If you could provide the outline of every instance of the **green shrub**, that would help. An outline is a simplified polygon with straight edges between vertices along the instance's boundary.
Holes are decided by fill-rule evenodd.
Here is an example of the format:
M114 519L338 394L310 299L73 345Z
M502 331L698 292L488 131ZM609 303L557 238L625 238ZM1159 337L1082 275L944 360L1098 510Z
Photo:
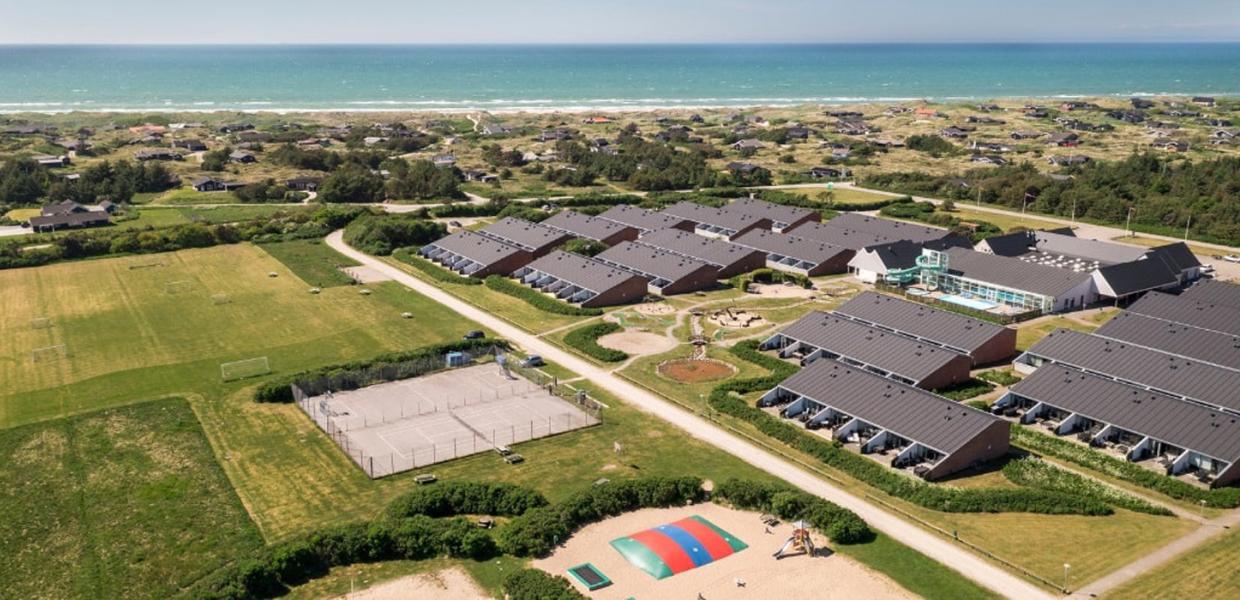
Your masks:
M392 257L411 266L438 281L445 283L457 285L481 285L483 281L477 278L459 275L417 255L413 249L403 248L393 252Z
M544 555L582 526L613 516L638 509L681 506L691 501L701 501L704 497L700 479L693 477L645 477L647 478L608 482L571 495L560 503L533 509L513 519L498 532L498 543L503 552L519 557Z
M502 589L508 600L583 600L588 597L577 591L565 577L553 575L537 569L523 569L506 575L502 583Z
M539 493L530 489L506 483L472 482L444 482L429 486L420 487L398 497L388 504L386 513L389 518L402 518L420 515L431 517L443 517L464 514L514 516L522 514L533 508L547 505L547 500Z
M378 370L383 367L417 359L439 356L455 351L466 351L493 346L504 348L508 347L507 340L494 339L466 339L424 347L408 351L387 353L363 360L326 366L300 372L266 381L255 390L254 401L264 403L286 403L294 401L293 394L290 386L299 381L330 376L346 372L355 372L367 370Z
M851 511L817 497L781 484L769 484L737 479L729 479L718 485L713 492L714 497L725 499L737 508L771 513L785 520L804 520L835 543L852 544L870 541L875 535L860 517Z
M734 288L744 291L752 283L766 283L771 284L790 283L809 290L814 284L809 277L798 274L785 272L767 268L761 268L750 272L734 276L727 282Z
M946 388L934 391L939 395L958 402L970 399L990 392L994 389L992 385L977 378L971 378Z
M405 214L386 214L382 215L365 215L354 220L345 227L344 239L350 246L370 254L389 256L397 248L409 246L420 246L441 238L446 234L446 228L441 224L423 219L417 215Z
M977 378L994 383L1001 386L1010 386L1020 381L1022 379L1010 370L991 370L979 374Z
M1153 504L1100 482L1086 478L1038 459L1028 457L1010 462L1002 469L1003 475L1009 480L1019 485L1036 488L1064 492L1077 496L1094 498L1116 507L1152 515L1169 516L1173 514L1170 510Z
M597 338L624 330L619 324L607 322L601 322L575 329L569 332L564 338L565 343L591 357L604 362L620 362L628 359L629 355L622 351L603 347L597 343Z
M532 288L525 286L505 277L497 275L491 275L484 280L486 286L490 289L519 299L542 311L557 314L571 316L597 316L604 313L600 308L585 308L572 305L547 295Z
M1175 499L1197 502L1205 501L1206 505L1217 508L1240 508L1240 488L1203 489L1182 481L1149 470L1144 467L1065 440L1038 433L1016 424L1012 430L1013 442L1029 450L1068 461L1120 480L1153 490Z

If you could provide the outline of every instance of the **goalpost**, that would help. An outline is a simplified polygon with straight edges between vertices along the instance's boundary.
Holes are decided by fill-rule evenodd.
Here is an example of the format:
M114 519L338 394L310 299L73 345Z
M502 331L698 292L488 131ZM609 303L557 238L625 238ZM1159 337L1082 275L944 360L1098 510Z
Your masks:
M220 293L218 294L214 294L212 297L213 304L218 305L228 304L232 302L231 298L228 294Z
M62 344L32 349L32 362L36 363L40 363L56 361L69 356L66 345Z
M46 329L52 327L52 320L48 317L36 317L31 319L31 325L32 329Z
M178 281L170 281L165 284L165 293L171 295L181 294L189 291L193 282L186 280L180 280Z
M271 372L269 364L268 357L264 356L255 358L225 363L220 364L221 376L223 382L227 382L264 375Z

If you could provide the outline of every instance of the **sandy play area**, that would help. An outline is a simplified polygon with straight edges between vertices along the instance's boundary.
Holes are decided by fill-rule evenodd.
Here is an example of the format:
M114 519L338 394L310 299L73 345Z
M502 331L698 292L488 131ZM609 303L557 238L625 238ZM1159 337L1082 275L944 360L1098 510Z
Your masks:
M604 347L622 351L635 356L663 353L677 347L677 341L664 335L634 330L626 330L597 338L597 342Z
M698 383L725 379L735 374L737 370L732 365L712 359L687 358L666 361L657 366L657 372L662 376L675 381L686 383Z
M391 278L378 270L367 266L352 266L340 268L343 272L351 277L358 282L364 284L386 281L390 280Z
M808 289L797 286L778 284L759 284L755 283L749 285L749 291L761 296L771 298L813 298L821 293L814 289Z
M343 600L394 600L444 598L450 598L454 600L485 600L491 598L469 575L459 568L450 568L444 570L426 574L413 575L378 584L369 588L337 597Z
M638 313L651 316L669 315L675 312L675 308L667 303L659 302L654 303L647 303L635 305L633 308Z
M811 557L794 555L778 561L771 556L784 542L791 532L791 525L781 523L767 535L757 513L738 511L712 504L636 511L582 528L551 556L533 562L535 567L570 578L578 590L593 598L622 600L631 597L643 600L666 598L692 600L700 595L707 600L738 599L771 600L777 598L813 598L864 599L915 598L894 583L847 558L837 555ZM659 580L633 566L608 544L611 540L688 517L699 515L745 542L749 548L714 562ZM614 583L609 586L590 593L566 572L568 568L586 562L591 563ZM744 582L744 587L736 586L737 578Z

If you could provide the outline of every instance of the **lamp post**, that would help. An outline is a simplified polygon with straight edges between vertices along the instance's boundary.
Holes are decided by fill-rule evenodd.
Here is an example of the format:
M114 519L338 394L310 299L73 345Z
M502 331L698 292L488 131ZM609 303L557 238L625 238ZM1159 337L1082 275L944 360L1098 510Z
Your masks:
M1069 593L1069 582L1070 564L1064 562L1064 592L1065 594Z
M1207 502L1205 499L1199 500L1200 504L1200 515L1204 520L1204 510L1206 506Z
M1189 232L1191 223L1192 215L1191 210L1186 221L1184 236L1184 241L1188 241Z
M1134 208L1130 206L1128 209L1126 224L1127 233L1129 237L1133 237L1134 235L1131 229L1131 218L1133 214Z

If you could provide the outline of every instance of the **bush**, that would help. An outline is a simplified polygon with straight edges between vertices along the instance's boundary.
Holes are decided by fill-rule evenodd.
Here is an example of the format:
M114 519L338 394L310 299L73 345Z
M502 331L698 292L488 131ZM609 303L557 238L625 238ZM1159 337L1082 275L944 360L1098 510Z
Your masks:
M751 283L766 283L771 284L790 283L809 290L814 284L808 276L765 268L761 268L750 272L733 276L728 282L731 287L745 291Z
M947 512L1026 512L1048 514L1108 515L1114 513L1110 506L1094 499L1078 497L1050 490L1026 489L964 489L932 485L893 471L868 458L843 449L839 443L827 441L747 403L739 396L769 389L797 371L795 366L761 354L757 349L757 342L748 339L729 349L737 356L768 368L775 367L771 376L729 381L714 388L709 397L709 405L718 411L751 423L763 433L772 437L886 493L926 508Z
M976 378L994 383L1001 386L1010 386L1020 381L1022 379L1009 370L993 370L980 373Z
M616 323L604 322L588 325L571 331L564 338L565 343L591 357L604 362L620 362L628 359L629 355L623 351L602 347L597 343L597 339L605 335L622 331L623 327Z
M537 569L523 569L506 575L502 583L502 588L508 600L583 600L588 597L578 592L566 578L558 575L553 575Z
M419 218L415 215L392 214L362 216L354 220L345 228L344 239L350 246L371 254L382 255L389 255L398 248L408 246L420 246L441 238L446 234L446 228L441 224Z
M1207 506L1227 509L1240 507L1240 488L1203 489L1190 484L1149 470L1139 465L1116 458L1077 444L1038 433L1014 424L1012 432L1013 442L1029 450L1071 462L1109 476L1158 492L1175 499L1197 502L1205 501Z
M1002 470L1003 475L1009 480L1019 485L1041 489L1059 491L1077 496L1093 498L1116 507L1152 515L1171 516L1173 512L1163 507L1153 505L1146 501L1095 480L1089 479L1035 458L1027 457L1009 462Z
M444 482L429 486L419 487L394 499L387 507L386 516L395 519L417 516L438 517L456 516L462 514L516 516L524 513L531 509L547 505L547 500L536 491L506 483Z
M505 348L509 345L504 339L466 339L414 349L410 351L387 353L365 360L326 366L289 375L270 380L259 386L255 392L254 401L264 403L287 403L295 401L290 386L299 381L327 377L344 372L351 372L374 369L422 358L435 357L454 351L466 351L493 346Z
M990 392L993 390L993 386L985 381L975 378L970 379L960 382L947 388L940 389L935 391L938 394L949 399L960 402L977 397Z
M647 477L598 485L572 495L560 503L533 509L511 520L497 535L499 546L505 553L520 557L544 555L582 526L613 516L638 509L678 506L704 499L701 480L694 477Z
M959 150L955 145L940 136L934 135L914 135L909 137L905 140L905 144L909 149L929 154L935 157L957 154Z
M575 306L551 297L529 287L517 283L510 279L497 275L490 275L484 281L485 285L490 289L522 300L538 309L549 313L572 316L597 316L604 313L600 308L584 308Z
M393 257L415 268L436 280L445 283L460 285L481 285L483 281L477 278L459 275L417 255L413 249L403 248L392 253Z
M817 497L781 484L768 484L744 480L730 479L718 485L714 491L714 497L725 499L738 508L772 513L784 520L804 520L834 542L841 544L851 544L867 542L873 539L874 533L860 517L849 510Z

